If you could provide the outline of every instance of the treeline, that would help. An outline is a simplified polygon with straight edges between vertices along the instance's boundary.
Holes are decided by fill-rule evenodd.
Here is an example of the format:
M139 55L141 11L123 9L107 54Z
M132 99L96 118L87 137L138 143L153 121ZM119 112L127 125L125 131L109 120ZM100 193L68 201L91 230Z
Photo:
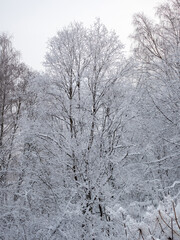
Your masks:
M0 239L11 240L57 239L64 240L93 240L120 239L124 240L143 239L162 240L169 239L180 240L180 159L180 43L180 0L169 0L157 8L157 22L151 20L142 14L136 14L133 21L134 31L132 35L133 53L131 57L124 57L123 46L115 32L108 31L98 18L91 27L87 28L80 23L74 23L59 31L49 42L44 64L45 69L44 73L35 72L20 61L19 54L13 47L10 38L5 34L0 34L0 224Z

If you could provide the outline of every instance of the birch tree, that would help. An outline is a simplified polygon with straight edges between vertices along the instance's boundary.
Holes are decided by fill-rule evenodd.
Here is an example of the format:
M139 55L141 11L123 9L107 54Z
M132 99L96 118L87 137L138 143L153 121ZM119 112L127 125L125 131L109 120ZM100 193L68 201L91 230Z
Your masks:
M20 223L19 212L20 214L19 208L20 206L18 201L21 185L23 181L24 171L22 154L23 156L23 138L20 123L22 115L22 111L25 107L25 90L27 81L31 74L27 67L22 63L20 61L20 54L13 48L11 40L6 34L1 34L0 37L0 201L1 205L0 214L0 229L2 239L6 234L6 239L11 239L13 235L13 230L18 224L19 228L14 237L21 236L22 226ZM23 202L21 202L22 206Z
M170 188L177 179L179 175L179 163L178 159L179 153L179 96L179 81L180 77L179 72L179 55L180 51L179 47L180 35L180 21L179 17L180 13L180 6L179 1L168 1L165 3L158 6L157 11L158 22L152 21L142 14L135 15L134 21L135 31L133 35L134 43L134 53L139 65L138 71L141 77L141 85L144 90L143 106L144 110L144 124L146 124L147 141L146 142L146 157L150 168L153 180L157 184L156 187L161 196L160 199L169 194L176 194L178 186L174 189Z
M52 190L55 191L59 204L64 198L63 207L58 211L63 217L59 224L55 227L54 232L61 231L63 227L69 226L69 233L74 231L75 223L71 224L70 220L64 211L68 207L73 217L74 211L78 212L77 233L78 238L87 239L95 237L100 230L102 236L98 235L102 239L111 235L110 230L112 223L109 223L110 219L106 210L106 205L113 195L106 193L113 188L113 164L112 157L115 153L123 141L123 134L124 125L127 119L128 103L127 90L129 90L131 84L127 81L127 77L131 75L132 63L126 60L122 53L123 46L120 42L117 35L113 32L108 31L104 25L98 19L91 28L87 29L81 24L77 23L73 24L59 32L49 43L45 63L47 70L47 75L44 84L46 84L45 91L46 100L43 102L48 106L42 115L45 123L52 127L47 129L47 125L37 133L38 138L41 139L41 145L47 147L42 151L48 151L55 156L49 159L49 155L43 157L51 166L56 165L57 174L61 180L61 185L53 178ZM60 193L65 190L69 192L69 196L64 196ZM99 229L93 227L99 222Z

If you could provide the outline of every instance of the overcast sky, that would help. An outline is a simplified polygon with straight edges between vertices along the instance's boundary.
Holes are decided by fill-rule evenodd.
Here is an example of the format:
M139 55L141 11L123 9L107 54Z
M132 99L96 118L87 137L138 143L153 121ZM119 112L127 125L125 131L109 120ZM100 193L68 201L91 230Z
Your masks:
M87 26L91 25L98 16L101 20L101 22L105 24L108 29L114 29L119 36L122 43L127 46L125 50L129 49L130 42L128 39L129 34L133 32L132 21L133 14L139 12L144 12L148 17L153 17L155 7L160 3L165 2L162 0L0 0L0 32L5 32L13 36L13 44L15 48L21 52L22 60L32 68L38 70L42 70L42 64L46 50L48 39L54 36L58 30L62 29L65 26L74 21L81 21Z

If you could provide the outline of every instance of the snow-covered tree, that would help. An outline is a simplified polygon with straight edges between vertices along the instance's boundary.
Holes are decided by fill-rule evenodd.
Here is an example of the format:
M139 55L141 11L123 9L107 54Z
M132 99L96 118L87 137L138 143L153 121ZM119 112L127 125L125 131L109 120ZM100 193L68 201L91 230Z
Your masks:
M14 228L18 225L21 218L19 216L19 201L16 205L19 195L20 187L23 181L24 169L22 168L23 162L22 154L23 152L23 138L20 124L20 120L22 115L22 111L25 107L24 103L25 99L25 91L27 80L31 74L30 72L24 64L20 62L19 53L13 48L11 40L6 34L1 34L0 37L0 203L1 207L0 212L0 229L2 239L6 234L6 239L12 239L13 234L12 233ZM21 231L23 229L19 229L17 232Z
M150 186L154 185L154 189L158 198L163 199L167 194L176 195L180 186L178 182L180 170L179 159L179 113L180 115L179 104L180 97L178 89L180 88L179 81L180 77L179 73L180 47L180 18L180 6L179 1L169 1L157 7L157 14L158 20L154 22L142 14L135 15L134 21L135 31L133 35L134 43L134 52L138 65L137 73L139 78L139 84L141 88L141 99L139 99L139 108L141 125L143 129L141 129L143 143L143 147L141 152L143 157L142 162L145 170L144 175L145 179L150 183Z
M128 114L131 97L127 95L132 86L126 78L131 76L133 66L132 62L125 59L122 51L123 47L115 33L109 31L98 19L89 29L78 23L72 24L68 27L58 32L56 36L50 40L45 62L47 72L44 76L38 77L29 86L29 91L34 97L34 102L28 106L27 124L31 129L25 140L27 157L32 164L33 172L31 176L35 182L31 186L30 203L36 218L39 214L45 219L48 214L51 224L48 228L48 233L53 239L59 236L63 239L105 239L116 235L105 207L114 199L115 190L114 167L113 157L119 152L124 156L121 145L126 145L125 138L125 125L129 118ZM45 228L42 224L39 229Z
M123 53L123 46L115 32L108 31L98 18L91 27L87 28L81 23L74 23L58 32L49 42L44 64L46 71L41 74L32 74L19 59L19 53L15 51L9 38L5 35L0 35L0 202L0 239L55 239L95 240L118 239L126 240L137 239L146 239L159 240L171 239L176 240L180 238L179 199L180 174L179 153L180 140L179 136L180 40L180 5L179 0L173 0L158 6L157 11L158 22L155 23L142 14L135 15L134 20L135 31L132 36L134 40L134 54L132 58L126 59Z

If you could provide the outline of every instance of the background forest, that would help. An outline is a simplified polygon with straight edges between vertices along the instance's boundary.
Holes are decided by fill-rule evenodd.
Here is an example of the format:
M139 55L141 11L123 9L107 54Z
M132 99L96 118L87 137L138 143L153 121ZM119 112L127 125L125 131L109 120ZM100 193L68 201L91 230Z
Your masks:
M142 14L136 14L133 20L134 30L132 37L133 56L126 57L123 52L123 46L115 32L108 31L98 18L91 27L87 28L81 23L74 23L61 30L49 42L46 56L44 61L45 73L39 73L33 71L20 61L19 54L13 47L10 38L5 34L0 34L0 239L5 240L104 240L108 239L115 240L155 240L180 239L180 77L180 0L169 0L157 8L157 21L152 21Z

